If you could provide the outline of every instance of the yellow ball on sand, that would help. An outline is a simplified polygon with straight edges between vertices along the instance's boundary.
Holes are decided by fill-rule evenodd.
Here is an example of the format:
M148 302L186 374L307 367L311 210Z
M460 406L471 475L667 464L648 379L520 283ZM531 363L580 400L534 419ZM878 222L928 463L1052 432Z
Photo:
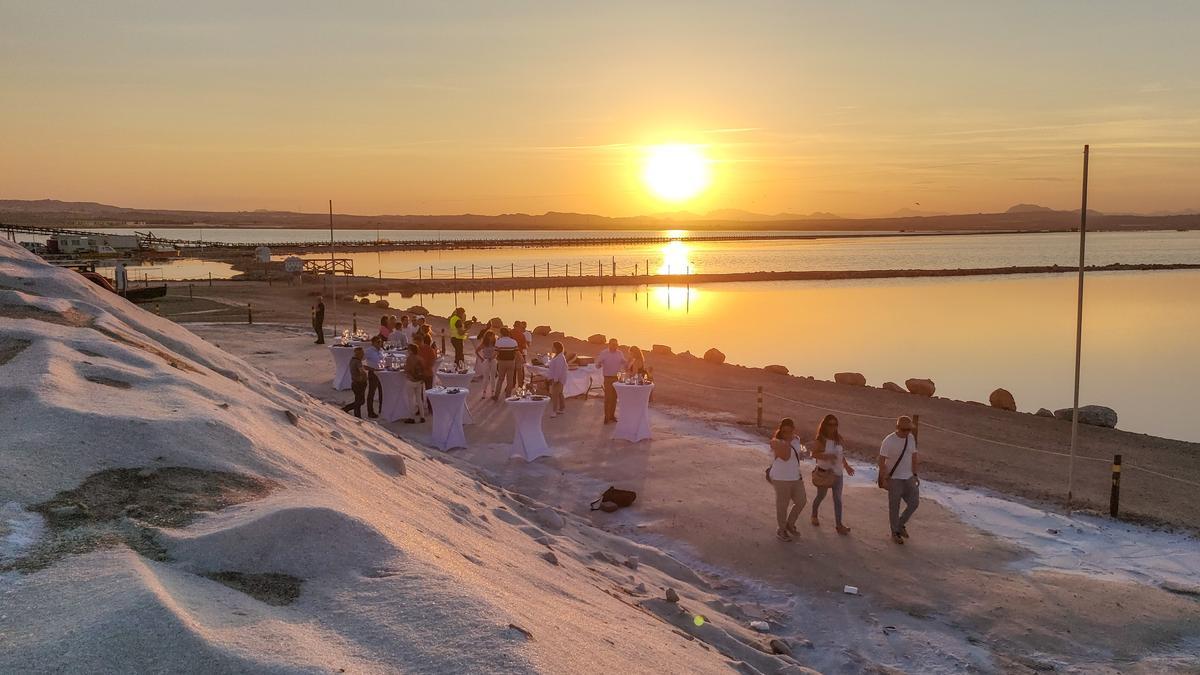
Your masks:
M694 622L696 626L702 626L705 622L704 616L696 615L694 618Z

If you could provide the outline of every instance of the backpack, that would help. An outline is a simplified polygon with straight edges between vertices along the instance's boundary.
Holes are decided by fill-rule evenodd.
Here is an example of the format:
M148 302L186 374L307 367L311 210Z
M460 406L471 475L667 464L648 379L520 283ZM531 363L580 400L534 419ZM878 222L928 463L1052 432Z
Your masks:
M610 502L616 504L618 508L630 507L637 497L636 491L623 490L610 486L602 495L599 499L591 502L590 511L601 510L604 502Z

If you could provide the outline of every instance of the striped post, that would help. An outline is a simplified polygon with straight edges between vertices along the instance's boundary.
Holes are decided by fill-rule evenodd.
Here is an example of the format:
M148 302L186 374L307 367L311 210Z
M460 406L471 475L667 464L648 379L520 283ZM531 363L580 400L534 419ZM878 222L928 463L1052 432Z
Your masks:
M1122 454L1115 454L1113 458L1110 497L1110 516L1114 518L1118 517L1119 507L1120 485L1122 458Z

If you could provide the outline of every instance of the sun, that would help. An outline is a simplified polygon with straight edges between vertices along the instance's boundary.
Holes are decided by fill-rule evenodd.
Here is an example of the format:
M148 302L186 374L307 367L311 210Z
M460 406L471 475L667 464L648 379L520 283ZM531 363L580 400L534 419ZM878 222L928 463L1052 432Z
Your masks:
M704 154L701 146L682 144L667 144L647 147L642 174L643 180L647 188L658 198L670 202L680 202L693 198L708 188L711 182L710 161Z

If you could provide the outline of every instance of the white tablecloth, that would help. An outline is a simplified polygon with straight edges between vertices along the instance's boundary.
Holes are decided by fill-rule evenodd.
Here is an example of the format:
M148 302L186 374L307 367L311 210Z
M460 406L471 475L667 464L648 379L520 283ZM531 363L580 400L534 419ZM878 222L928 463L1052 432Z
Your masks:
M553 456L553 452L547 444L543 434L542 423L545 410L551 399L547 397L540 400L527 399L513 400L506 400L505 404L512 414L514 422L514 436L510 456L523 458L529 462L543 456Z
M474 375L473 373L467 373L463 374L442 372L438 371L436 374L437 381L447 387L468 387Z
M332 384L333 389L341 391L351 389L352 379L349 370L349 363L353 356L354 347L344 347L337 345L330 345L328 348L332 356L334 364L334 374Z
M426 391L426 397L430 402L433 410L432 421L432 438L434 445L443 451L453 448L467 448L463 425L466 400L469 393L468 389L460 389L458 393L452 394L441 388L437 387Z
M417 404L411 401L407 385L408 379L402 370L393 371L385 370L380 370L375 373L380 381L383 397L383 401L380 413L381 419L388 422L393 422L412 416Z
M617 425L612 435L612 439L619 439L634 442L651 438L648 410L649 398L654 386L654 384L634 385L614 383L617 395Z
M567 371L567 380L564 384L564 396L569 398L585 394L593 387L601 387L603 383L603 377L601 371L593 366L580 366L576 369ZM549 371L547 367L541 366L527 365L526 369L530 372L538 375L543 378L547 376Z

